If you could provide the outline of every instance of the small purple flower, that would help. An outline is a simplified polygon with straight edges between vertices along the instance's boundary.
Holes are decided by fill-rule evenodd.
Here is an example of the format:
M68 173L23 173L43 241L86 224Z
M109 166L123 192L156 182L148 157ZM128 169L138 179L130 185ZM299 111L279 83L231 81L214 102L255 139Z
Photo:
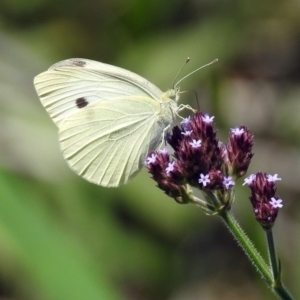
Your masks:
M210 184L209 185L212 190L221 190L224 186L223 184L224 176L221 170L217 170L213 169L209 171Z
M223 182L224 185L226 189L228 189L233 186L235 185L235 181L232 180L232 176L227 176L229 177L224 177Z
M216 118L214 116L210 117L208 116L210 115L206 114L203 116L202 117L203 122L208 124L212 123L214 118Z
M193 130L187 131L189 130L181 132L182 135L186 136L190 136L192 134Z
M250 175L244 179L244 181L243 186L247 184L248 185L252 183L252 182L255 178L255 174L252 174Z
M186 124L190 123L190 116L188 117L183 119L180 123L181 124Z
M201 140L197 140L193 139L191 143L190 141L189 143L192 147L193 148L200 148L201 146Z
M174 171L175 167L175 163L176 163L174 160L173 162L169 162L168 164L168 168L167 166L166 171L166 172L168 176L170 172Z
M203 185L204 188L207 184L208 183L210 183L209 174L205 175L201 173L198 182Z
M190 128L190 123L191 121L190 116L184 119L180 122L181 126L184 131L188 131Z
M267 175L267 179L269 182L273 182L283 180L280 178L278 178L278 174L274 174L273 176L269 174Z
M272 205L273 208L282 208L283 206L284 205L280 203L282 203L282 199L277 199L273 197L272 196L271 201L268 202Z
M169 153L169 149L166 147L162 149L160 149L159 148L158 153L163 154L168 154Z
M233 134L238 136L244 133L246 131L242 128L232 128L231 131Z
M145 164L148 165L155 162L157 157L158 156L154 153L152 153L151 156L148 156L145 161Z

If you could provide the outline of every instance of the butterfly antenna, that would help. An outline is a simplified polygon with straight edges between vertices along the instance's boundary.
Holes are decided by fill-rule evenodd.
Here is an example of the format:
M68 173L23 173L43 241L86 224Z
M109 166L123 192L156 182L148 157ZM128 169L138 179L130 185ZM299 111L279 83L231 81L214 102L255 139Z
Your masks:
M196 91L194 90L192 90L190 91L194 92L196 99L197 103L198 111L200 111L199 102L198 96Z
M200 110L199 103L199 101L197 93L195 90L188 90L184 91L180 91L179 93L181 94L189 92L193 92L195 95L197 103L198 110Z
M191 75L196 72L203 68L208 66L218 61L218 59L214 59L213 61L209 63L202 66L188 74L179 80L175 85L175 82L173 86L176 87L178 84ZM176 81L176 79L178 76L178 75L180 72L189 60L189 57L187 61L187 62L186 62L178 73L175 79Z
M185 62L180 69L176 75L174 79L172 87L175 87L175 83L179 75L183 69L187 64L190 60L190 59L188 56Z

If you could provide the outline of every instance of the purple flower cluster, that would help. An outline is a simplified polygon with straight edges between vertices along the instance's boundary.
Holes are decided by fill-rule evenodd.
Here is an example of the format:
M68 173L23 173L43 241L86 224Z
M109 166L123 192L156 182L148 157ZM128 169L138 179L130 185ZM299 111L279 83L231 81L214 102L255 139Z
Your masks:
M145 164L151 174L153 179L157 182L157 186L165 192L169 196L175 199L179 203L187 203L189 202L185 197L187 190L185 185L178 183L184 180L184 174L180 174L180 170L178 165L176 161L170 161L169 151L165 148L156 152L151 152L147 158ZM177 176L177 179L171 179Z
M180 126L175 126L171 133L167 134L166 139L168 143L174 150L173 159L166 150L161 150L149 153L145 163L147 168L160 189L180 203L188 203L189 201L187 184L205 191L216 192L221 198L233 188L236 179L244 175L249 165L252 156L253 136L244 125L231 131L228 144L222 144L217 138L215 129L212 122L214 118L200 112L196 112L192 117L187 118L182 121Z
M245 126L241 126L236 128L231 129L230 138L230 143L223 145L222 151L224 159L227 159L227 163L225 165L228 173L232 174L236 174L237 177L242 177L247 171L250 161L253 156L252 150L253 144L253 135L249 134L248 130Z
M244 185L248 185L251 190L250 200L252 204L254 213L256 220L260 223L263 228L268 229L272 227L277 216L279 208L283 207L282 201L279 197L275 195L276 191L275 186L275 182L282 179L277 176L277 174L273 175L268 175L259 171L258 173L249 175L244 181Z

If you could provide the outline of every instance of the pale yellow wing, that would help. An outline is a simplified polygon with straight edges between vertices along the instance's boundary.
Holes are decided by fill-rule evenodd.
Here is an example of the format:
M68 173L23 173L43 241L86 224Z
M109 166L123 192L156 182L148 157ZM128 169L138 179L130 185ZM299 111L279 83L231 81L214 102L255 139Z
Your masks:
M59 126L59 136L62 152L70 167L79 175L91 182L107 187L116 187L126 183L142 168L145 159L148 152L157 148L161 141L162 137L163 131L172 121L173 117L171 109L164 110L162 115L161 104L157 101L148 97L125 97L121 99L109 100L103 100L98 103L82 108L65 119Z
M65 60L57 63L52 66L46 71L38 75L34 79L34 84L38 95L42 104L58 127L64 119L88 105L94 104L104 100L112 100L124 97L134 96L149 97L158 101L163 93L161 90L141 76L127 70L114 66L86 59L75 58Z

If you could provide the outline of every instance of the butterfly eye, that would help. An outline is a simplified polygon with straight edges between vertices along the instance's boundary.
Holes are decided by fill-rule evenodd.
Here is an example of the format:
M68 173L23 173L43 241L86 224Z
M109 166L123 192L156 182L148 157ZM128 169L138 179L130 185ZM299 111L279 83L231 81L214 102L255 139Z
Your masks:
M80 109L85 107L89 104L87 100L83 97L76 99L75 104L76 102L76 106Z

